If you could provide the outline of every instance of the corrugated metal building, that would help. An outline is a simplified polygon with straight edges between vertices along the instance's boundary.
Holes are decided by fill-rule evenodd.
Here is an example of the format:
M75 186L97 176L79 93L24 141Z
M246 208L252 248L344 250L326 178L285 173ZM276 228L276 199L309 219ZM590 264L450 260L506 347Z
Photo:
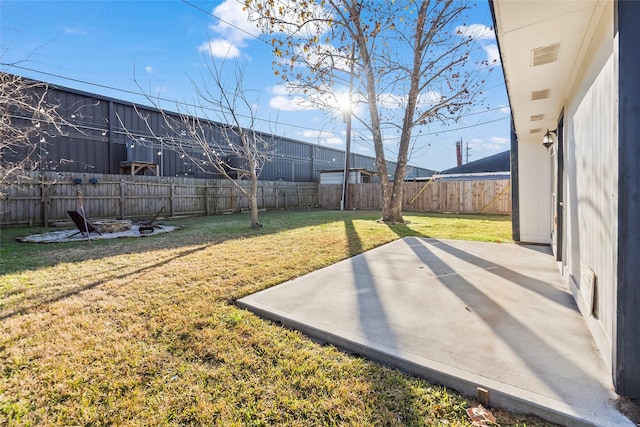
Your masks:
M38 152L40 169L64 172L87 172L108 174L131 173L131 168L121 169L122 164L143 160L156 166L141 169L139 173L156 174L162 176L188 176L198 178L220 178L216 174L201 170L190 158L198 155L196 147L187 150L187 156L168 148L163 138L183 139L185 145L189 146L189 137L185 131L179 136L169 130L161 112L156 109L116 99L49 84L50 90L47 102L58 106L59 115L74 125L75 129L70 126L66 135L50 132L36 142L40 145ZM280 180L298 182L319 181L319 170L342 168L344 164L345 152L327 147L268 134L260 135L270 142L274 155L265 165L260 176L260 180L271 181ZM377 170L373 157L351 154L350 167ZM210 121L201 120L207 127L207 136L215 139L221 137L222 124ZM12 116L17 126L33 126L31 119L17 113ZM416 177L430 176L433 171L411 166L409 176ZM173 120L180 121L180 114L164 111ZM389 173L394 174L395 164L389 163Z

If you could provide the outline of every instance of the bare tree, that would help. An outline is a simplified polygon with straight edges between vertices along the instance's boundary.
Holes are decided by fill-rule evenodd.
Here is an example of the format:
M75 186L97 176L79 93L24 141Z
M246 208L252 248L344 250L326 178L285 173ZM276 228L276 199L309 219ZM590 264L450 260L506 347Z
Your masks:
M59 106L51 96L51 89L48 84L29 80L9 73L0 72L0 196L4 196L7 190L16 180L25 178L28 172L37 169L41 170L51 166L42 164L46 158L48 139L67 134L70 129L75 129L79 131L76 126L65 119L58 111Z
M347 94L348 113L371 133L382 192L383 220L390 223L402 222L403 183L410 154L416 142L413 130L434 122L446 123L459 118L463 110L471 105L484 84L484 70L491 70L486 61L474 58L474 37L460 23L469 5L463 0L364 1L360 0L286 1L261 0L244 0L250 19L254 20L273 47L275 74L280 75L292 93L305 94L309 102L326 109L335 106ZM383 129L396 129L395 144L383 135ZM388 160L397 164L393 180L388 173ZM398 157L388 159L387 151L392 144Z
M264 165L272 156L272 146L262 133L255 130L256 112L256 104L249 99L248 92L243 87L243 69L236 67L235 72L229 76L232 82L225 79L223 67L209 61L206 68L207 74L202 75L201 81L191 80L196 96L190 107L183 103L176 104L178 115L168 114L161 106L158 98L149 95L145 96L162 115L165 132L158 136L150 125L146 126L154 138L161 140L165 148L179 153L180 157L187 159L203 172L219 175L228 180L249 200L251 226L260 228L258 202L258 179ZM246 178L250 183L248 190L241 182ZM138 109L138 115L144 120L149 119Z

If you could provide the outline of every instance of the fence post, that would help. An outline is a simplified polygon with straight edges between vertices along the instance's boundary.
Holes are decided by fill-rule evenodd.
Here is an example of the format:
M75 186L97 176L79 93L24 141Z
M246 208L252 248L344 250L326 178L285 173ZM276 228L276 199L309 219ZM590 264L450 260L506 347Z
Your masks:
M170 190L170 212L172 217L175 216L174 208L175 202L174 196L175 194L175 184L173 183L171 183Z
M41 182L40 186L41 190L41 199L43 215L43 223L44 227L48 227L49 223L50 213L50 196L49 192L50 186L45 182Z
M124 221L125 215L125 184L126 186L124 179L121 179L120 184L120 200L119 198L120 205L120 219Z
M231 206L230 207L231 211L234 211L235 209L235 204L236 200L235 195L235 186L232 185L231 187L231 191L230 202Z
M209 186L207 182L205 182L205 205L206 215L209 216L210 214L209 195Z

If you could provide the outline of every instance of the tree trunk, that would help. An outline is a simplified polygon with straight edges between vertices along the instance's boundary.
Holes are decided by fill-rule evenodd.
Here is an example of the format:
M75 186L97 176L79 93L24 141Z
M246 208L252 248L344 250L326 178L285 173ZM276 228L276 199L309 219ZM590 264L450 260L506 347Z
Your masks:
M389 223L393 224L398 223L405 223L402 214L403 188L403 182L396 180L392 183L388 183L386 187L388 194L385 198L384 190L383 186L383 204L382 211L383 216L382 219L385 223Z
M258 210L257 196L256 194L252 194L249 198L250 203L250 207L251 223L252 227L261 227L261 224L259 223Z
M373 68L365 36L361 33L362 28L357 24L359 35L356 39L364 67L366 80L367 102L368 107L375 152L375 163L378 170L382 195L382 206L383 216L382 220L385 222L402 222L401 211L396 212L392 212L391 208L393 204L394 194L394 185L390 182L387 167L384 151L384 143L381 131L380 120L377 101L378 97L376 88L375 77L372 72ZM352 16L355 22L359 22L359 14L355 8L352 12ZM358 3L353 3L354 7Z
M257 195L258 191L258 180L257 176L252 169L251 184L249 195L250 208L251 222L251 227L261 228L262 226L259 221L258 203L258 199Z

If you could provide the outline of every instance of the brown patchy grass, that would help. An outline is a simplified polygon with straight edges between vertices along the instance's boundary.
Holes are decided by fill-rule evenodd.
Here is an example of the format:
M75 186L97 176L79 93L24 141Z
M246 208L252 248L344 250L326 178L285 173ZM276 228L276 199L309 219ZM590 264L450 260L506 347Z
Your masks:
M16 244L14 238L34 230L3 230L0 238L2 259L0 281L0 425L300 425L432 425L469 426L465 411L471 401L454 393L405 374L344 353L331 346L318 345L298 332L288 330L234 307L233 300L315 270L406 235L498 241L509 241L510 218L491 216L406 215L410 225L388 226L374 222L380 215L374 212L307 211L267 212L260 217L266 228L251 230L247 216L237 215L173 220L185 228L175 233L138 239L52 244ZM501 425L545 425L538 420L497 411Z

